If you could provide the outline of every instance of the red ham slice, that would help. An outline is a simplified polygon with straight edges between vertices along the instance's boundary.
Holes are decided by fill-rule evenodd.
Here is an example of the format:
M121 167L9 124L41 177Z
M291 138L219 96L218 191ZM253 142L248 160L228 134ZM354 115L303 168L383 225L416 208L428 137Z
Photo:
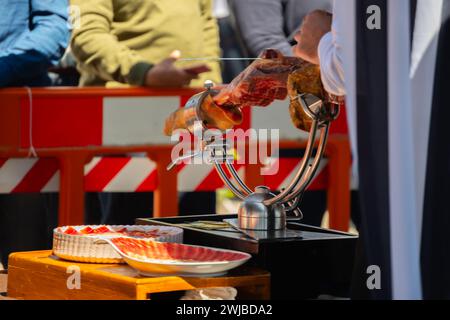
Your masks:
M166 243L140 239L126 238L115 238L110 240L123 254L131 257L140 259L165 260L185 262L204 262L227 261L235 261L245 259L249 256L236 252L229 252L211 248L194 246L175 243Z

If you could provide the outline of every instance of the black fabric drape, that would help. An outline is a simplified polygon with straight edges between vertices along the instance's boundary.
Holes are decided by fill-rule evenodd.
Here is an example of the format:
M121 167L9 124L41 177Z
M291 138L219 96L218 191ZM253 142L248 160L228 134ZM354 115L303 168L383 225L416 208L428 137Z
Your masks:
M443 11L443 24L440 32L435 74L435 83L432 108L429 143L424 208L421 255L423 295L425 299L450 299L450 167L450 135L449 131L450 105L448 98L450 91L450 82L448 78L450 74L450 1L445 0Z
M411 25L410 32L410 40L411 46L412 48L414 29L415 31L415 26L417 7L417 0L410 0L410 27Z
M356 4L357 72L357 124L358 146L360 200L362 212L360 234L361 234L362 248L358 252L357 265L355 269L360 274L355 279L352 292L352 299L368 298L377 299L391 299L391 294L389 204L388 130L388 65L387 4L387 0L357 0ZM367 8L371 5L377 5L381 8L382 26L381 30L371 30L367 28ZM381 270L381 290L368 290L366 283L368 276L365 271L369 265L378 265Z

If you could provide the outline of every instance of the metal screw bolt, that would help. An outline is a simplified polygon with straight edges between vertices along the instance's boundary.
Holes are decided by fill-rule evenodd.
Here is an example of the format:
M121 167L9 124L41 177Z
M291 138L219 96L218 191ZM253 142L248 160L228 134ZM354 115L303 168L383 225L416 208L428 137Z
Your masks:
M215 83L214 85L213 81L209 80L206 80L204 83L204 87L208 90L210 90L214 87Z

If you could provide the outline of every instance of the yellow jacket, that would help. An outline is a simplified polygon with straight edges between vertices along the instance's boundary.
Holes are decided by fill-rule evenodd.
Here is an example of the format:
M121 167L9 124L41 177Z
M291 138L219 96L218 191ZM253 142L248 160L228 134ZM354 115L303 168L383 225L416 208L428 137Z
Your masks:
M146 73L152 65L157 63L169 56L172 51L177 49L181 51L181 58L216 57L220 56L218 27L216 21L212 16L212 9L211 0L71 0L71 4L76 7L72 10L74 22L74 29L71 44L72 51L78 62L78 68L81 73L80 86L106 86L111 87L125 84L142 85ZM191 86L201 86L205 80L209 79L217 83L221 83L220 69L219 61L206 61L212 71L201 75L199 79L191 82ZM176 66L183 67L200 63L195 62L178 61ZM80 20L76 22L77 16L79 11Z

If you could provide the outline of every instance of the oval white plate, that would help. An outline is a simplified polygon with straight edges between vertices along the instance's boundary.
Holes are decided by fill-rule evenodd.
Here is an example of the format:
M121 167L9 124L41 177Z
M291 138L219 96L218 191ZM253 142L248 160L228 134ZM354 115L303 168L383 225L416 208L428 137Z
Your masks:
M252 257L249 254L237 251L215 248L174 243L166 243L142 239L120 238L106 239L128 264L142 274L149 276L173 275L182 276L214 276L221 275L247 262Z

